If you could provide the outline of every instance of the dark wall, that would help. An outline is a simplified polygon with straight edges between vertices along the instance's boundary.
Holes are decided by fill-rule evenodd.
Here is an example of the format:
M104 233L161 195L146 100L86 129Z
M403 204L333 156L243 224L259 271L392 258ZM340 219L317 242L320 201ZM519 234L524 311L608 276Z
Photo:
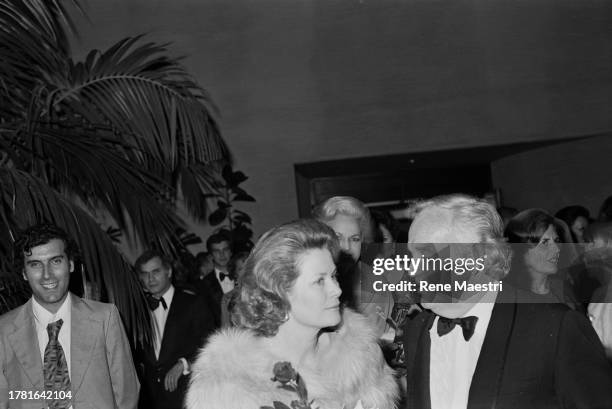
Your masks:
M562 207L578 204L587 207L591 212L591 216L596 217L603 200L612 194L612 134L565 143L516 155L494 162L492 169L494 184L500 186L504 205L523 209L533 207L543 208L554 214Z
M87 0L91 23L82 33L79 50L107 46L125 36L148 31L151 39L174 42L171 48L175 55L186 55L185 64L210 92L222 111L222 128L236 159L236 166L251 176L245 186L259 201L244 208L253 215L257 234L272 225L298 216L293 164L321 160L505 143L602 133L612 130L612 1L541 0L507 1L427 0L314 0L310 1L264 0ZM575 183L520 184L514 176L522 161L506 162L495 167L496 182L504 191L506 200L519 206L548 198L570 202L581 201L587 191L594 202L602 192L593 184L574 194ZM573 157L574 168L589 167L596 173L609 170L602 157L593 162L589 152L581 151ZM547 156L546 171L568 168L562 157Z

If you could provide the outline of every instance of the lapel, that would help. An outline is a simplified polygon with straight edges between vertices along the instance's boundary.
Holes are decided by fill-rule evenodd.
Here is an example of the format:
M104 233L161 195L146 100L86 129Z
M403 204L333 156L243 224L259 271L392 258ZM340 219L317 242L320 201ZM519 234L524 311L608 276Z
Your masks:
M409 407L427 409L431 408L429 383L430 379L430 350L431 342L429 332L436 315L426 309L412 319L415 323L407 328L407 342L404 343L406 362L409 372L413 375L409 377L408 386L408 397ZM410 337L411 333L416 335Z
M178 326L178 321L183 310L184 299L181 291L175 288L175 292L169 309L164 329L158 360L158 362L164 362L171 346L175 344L175 338L178 336L188 336L191 334L182 334Z
M73 392L77 392L83 380L85 374L93 356L93 352L99 337L97 337L103 327L103 323L96 319L91 310L80 298L72 294L71 319L71 380L71 384Z
M516 289L508 286L499 294L494 307L471 383L468 401L468 409L492 408L496 407L509 345L516 315Z
M213 270L212 272L205 277L205 279L208 279L208 283L210 288L211 289L213 294L220 299L221 298L223 294L223 290L216 276L216 271Z
M35 326L31 298L21 309L15 318L14 323L16 330L8 336L8 340L14 352L17 359L30 381L33 389L41 390L44 388L43 381L43 374L42 361Z

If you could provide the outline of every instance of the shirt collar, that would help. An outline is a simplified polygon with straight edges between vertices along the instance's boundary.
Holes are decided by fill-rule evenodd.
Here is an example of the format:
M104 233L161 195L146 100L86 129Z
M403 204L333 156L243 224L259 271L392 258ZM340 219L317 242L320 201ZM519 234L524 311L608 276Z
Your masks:
M226 270L222 270L216 267L215 266L214 270L216 278L219 280L220 277L220 273L228 274Z
M174 294L175 294L175 289L173 285L171 284L170 286L162 296L161 298L163 298L169 310Z
M69 291L64 301L56 313L54 315L50 312L39 303L37 301L33 296L32 299L32 308L34 317L37 322L41 325L45 326L50 323L62 318L64 322L68 322L70 317L71 301L71 295Z

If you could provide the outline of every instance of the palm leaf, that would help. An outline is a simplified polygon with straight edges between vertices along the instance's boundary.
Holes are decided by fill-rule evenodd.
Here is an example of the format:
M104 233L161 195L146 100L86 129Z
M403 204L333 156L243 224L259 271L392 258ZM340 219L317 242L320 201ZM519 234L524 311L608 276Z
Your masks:
M1 315L23 304L29 297L31 293L26 281L15 276L11 275L4 275L0 272L0 315Z
M13 144L13 146L24 148L31 145L31 156L38 158L28 170L31 174L41 177L50 186L77 197L91 208L106 209L122 229L129 231L133 229L142 243L152 243L165 251L172 252L173 231L183 223L176 215L172 199L173 189L162 180L147 172L143 167L135 166L122 150L124 146L114 139L112 135L105 137L103 133L73 126L67 128L58 124L53 126L42 124L31 136L32 140L25 138L21 145Z
M92 124L107 124L125 137L127 142L150 154L153 160L161 161L171 169L199 162L205 163L226 158L228 150L221 137L215 117L215 108L206 91L197 84L177 61L166 56L167 50L164 46L151 43L139 44L140 36L122 40L104 52L92 51L84 62L69 65L68 84L53 84L58 87L50 93L47 106L72 112Z
M39 0L9 0L0 3L0 75L6 83L4 88L14 96L19 96L27 99L28 92L32 90L36 84L46 77L60 74L66 71L68 58L70 54L68 37L68 33L76 34L74 24L67 10L66 4L77 10L82 11L77 1Z
M8 227L1 233L14 239L18 230L40 222L52 222L65 229L78 243L81 251L81 260L84 267L83 276L101 295L102 300L114 303L120 311L127 331L134 345L150 342L152 333L150 316L143 293L136 276L128 264L114 246L106 234L86 212L28 173L14 169L0 168L0 217ZM0 254L0 271L12 271L18 274L7 261L12 259L6 248L0 247L4 254Z
M109 238L81 207L106 210L125 233L134 232L132 237L174 255L176 239L175 230L182 225L173 211L180 190L188 210L200 219L205 219L207 211L206 200L214 186L215 162L230 161L228 149L221 137L215 107L206 91L186 72L177 59L167 57L167 46L143 42L141 37L125 38L104 51L92 51L82 62L73 62L67 35L76 33L68 8L80 10L79 0L4 0L0 5L0 217L6 228L0 230L0 272L11 268L6 263L15 231L35 222L49 220L66 228L81 244L84 256L84 278L101 291L102 298L116 303L134 340L150 340L150 321L140 287Z
M182 168L177 183L180 185L183 202L189 213L198 221L205 222L209 212L209 208L207 199L217 197L219 193L209 193L218 191L218 170L222 164L215 163L209 164L197 163L191 166Z

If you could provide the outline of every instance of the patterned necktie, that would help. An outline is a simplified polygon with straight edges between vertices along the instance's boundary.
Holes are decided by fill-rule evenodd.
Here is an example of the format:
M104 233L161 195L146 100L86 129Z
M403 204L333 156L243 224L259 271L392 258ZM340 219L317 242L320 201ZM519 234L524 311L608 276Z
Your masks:
M462 327L463 334L465 341L469 341L472 336L473 336L478 317L472 316L462 318L450 319L445 317L439 316L437 330L439 336L443 336L447 334L452 331L457 324Z
M48 324L47 329L49 340L44 353L43 372L44 376L45 390L51 392L51 399L47 401L50 409L67 409L71 404L71 400L66 397L69 393L71 386L68 368L63 349L58 340L58 335L63 323L62 319ZM65 399L58 399L61 397Z

